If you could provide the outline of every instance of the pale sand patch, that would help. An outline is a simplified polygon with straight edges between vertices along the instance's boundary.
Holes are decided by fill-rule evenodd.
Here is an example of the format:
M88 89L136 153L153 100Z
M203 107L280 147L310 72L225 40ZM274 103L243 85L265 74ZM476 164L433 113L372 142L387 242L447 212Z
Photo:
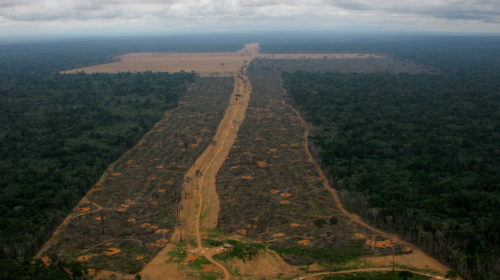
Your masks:
M239 229L241 230L237 230L236 233L243 235L247 235L247 231L243 229Z
M262 168L264 168L268 166L268 163L264 161L257 161L258 166Z
M184 71L189 72L194 71L198 73L202 76L209 76L213 75L222 76L232 76L236 74L245 60L249 59L248 57L238 53L214 52L210 53L130 53L117 57L120 61L63 71L63 73L74 73L82 71L88 73L104 73L135 72L143 72L147 71L158 72L177 72Z
M355 233L354 236L359 239L365 239L368 237L364 234L360 233Z
M280 196L285 198L290 197L293 195L289 193L281 193Z
M309 240L302 240L298 241L298 244L302 245L307 246L311 245L311 241Z
M90 208L88 207L81 207L83 208L79 208L78 211L80 213L85 213L90 211Z
M80 256L75 259L80 262L85 262L89 260L90 258L90 256L88 255L82 255L84 256Z
M121 252L121 250L117 248L109 248L105 250L104 253L105 254L109 256L111 256L117 254Z

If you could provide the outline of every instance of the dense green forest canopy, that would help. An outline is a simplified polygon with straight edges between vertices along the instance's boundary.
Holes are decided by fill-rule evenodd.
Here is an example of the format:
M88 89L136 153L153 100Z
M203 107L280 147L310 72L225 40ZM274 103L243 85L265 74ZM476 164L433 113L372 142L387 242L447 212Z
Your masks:
M69 75L53 74L20 74L8 77L0 77L0 177L0 236L2 247L1 254L6 257L25 258L31 256L50 234L52 230L98 178L107 165L128 149L161 118L163 112L176 106L178 99L196 76L192 73L149 73L134 74L126 73L112 75L108 74L73 74Z
M468 279L498 279L500 271L500 223L497 218L500 214L500 99L499 44L496 49L489 48L481 54L482 45L477 45L477 50L468 45L463 48L450 47L449 53L445 55L448 61L427 61L443 70L441 74L411 74L310 73L300 72L283 74L284 84L293 102L305 112L313 127L313 143L320 148L319 156L323 166L330 174L335 185L343 189L342 198L346 205L373 223L398 232L416 241L427 250L452 265ZM445 54L428 50L421 57L440 57Z

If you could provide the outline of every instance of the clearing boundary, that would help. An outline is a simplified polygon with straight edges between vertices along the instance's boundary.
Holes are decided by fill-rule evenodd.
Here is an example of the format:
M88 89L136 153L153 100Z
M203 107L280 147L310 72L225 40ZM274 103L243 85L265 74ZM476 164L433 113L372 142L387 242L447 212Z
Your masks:
M200 145L198 137L194 143L180 140L186 146L180 149L196 148L191 157L199 156L185 173L182 180L174 182L179 188L180 204L167 201L175 216L175 229L162 228L150 223L142 223L141 228L162 234L163 238L158 239L154 245L156 251L161 250L153 259L149 253L149 258L135 258L144 266L140 273L145 279L183 279L192 276L177 263L172 261L172 253L179 249L179 242L186 243L189 254L182 263L202 257L223 273L215 274L226 279L231 279L231 273L223 264L213 259L213 255L221 253L224 249L220 247L204 248L202 238L219 224L219 196L216 190L216 177L220 168L224 165L237 138L239 129L244 120L252 89L247 73L250 62L256 57L272 59L385 59L386 57L368 54L258 54L258 44L249 44L243 49L234 53L150 54L129 54L121 57L122 61L70 70L63 73L83 71L88 72L104 72L113 73L125 71L196 71L205 76L234 76L234 87L226 110L211 141L207 143L205 138L201 139L205 145ZM313 158L309 150L308 141L309 128L298 111L284 101L281 86L280 99L270 100L271 108L274 101L290 109L295 114L294 119L299 120L291 125L297 128L304 127L303 142L308 164L312 164L319 177L318 183L330 194L340 215L348 217L349 221L364 229L375 233L382 237L399 244L404 243L412 248L414 257L421 258L423 263L431 264L432 269L443 274L449 269L426 255L416 247L400 240L397 236L388 234L367 224L357 216L348 212L342 205L335 189L331 188L319 165ZM99 206L108 204L98 203L85 197L74 211L60 227L65 228L69 227L69 222L86 215L88 211L102 213L94 220L104 223L105 217L102 212L111 210L123 213L132 209L140 211L135 199L127 200L115 209ZM104 246L108 248L103 253L109 256L120 256L121 250L110 245L113 240L107 239L87 250L92 254L78 256L80 261L87 261L96 256L91 251L95 247ZM296 199L302 199L289 189L281 189L272 194L280 196L280 207L287 206ZM124 172L118 172L113 164L100 181L122 176ZM55 246L59 241L50 240L39 253L40 257L51 247ZM301 238L298 243L306 247L314 241L310 237L295 236ZM343 273L362 271L387 271L387 267L343 271ZM284 149L297 149L297 143L282 145L271 150ZM270 242L283 239L284 233L266 233L276 238ZM110 277L113 272L103 271L97 276L103 278ZM159 143L152 147L140 146L141 150L165 147ZM264 169L268 167L268 162L261 161L256 164ZM322 272L309 275L302 279L310 278L327 274ZM245 180L254 180L252 175L239 176ZM153 187L157 193L164 193L166 189ZM119 278L131 278L131 275L119 274ZM88 194L103 190L96 184L97 188ZM299 227L299 224L289 223L289 227ZM165 169L164 165L157 165L155 169ZM274 112L267 112L270 117L274 118ZM60 231L59 227L54 236L60 236ZM285 118L292 118L291 114L287 113ZM250 224L250 229L255 229L256 225ZM130 224L132 219L136 222L135 217L127 220ZM319 217L317 213L309 217ZM139 204L143 207L151 207L144 204ZM280 130L287 131L286 126ZM159 198L153 195L152 200ZM261 118L261 114L253 117ZM157 133L152 131L146 135ZM198 98L208 98L201 95ZM172 185L168 180L166 185Z

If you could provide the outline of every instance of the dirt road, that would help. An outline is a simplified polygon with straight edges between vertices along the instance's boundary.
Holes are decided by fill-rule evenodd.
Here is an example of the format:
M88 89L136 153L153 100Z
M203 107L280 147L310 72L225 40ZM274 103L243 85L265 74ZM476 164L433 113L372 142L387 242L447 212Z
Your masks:
M164 264L169 258L167 254L176 248L174 243L186 241L193 238L196 242L196 246L188 245L188 249L192 254L203 256L222 271L225 279L230 279L231 275L223 265L213 259L213 255L221 252L222 248L203 248L202 243L203 233L215 228L217 224L219 208L219 202L215 184L217 172L224 162L236 138L240 125L243 121L250 97L251 86L245 73L252 55L240 69L240 74L234 78L234 88L229 105L210 145L200 156L186 174L183 187L185 191L181 205L177 229L169 245L156 256L140 273L145 279L163 279L167 274L174 278L183 274L177 271L174 276L172 272L178 270L172 265ZM247 53L256 54L255 50L249 49Z

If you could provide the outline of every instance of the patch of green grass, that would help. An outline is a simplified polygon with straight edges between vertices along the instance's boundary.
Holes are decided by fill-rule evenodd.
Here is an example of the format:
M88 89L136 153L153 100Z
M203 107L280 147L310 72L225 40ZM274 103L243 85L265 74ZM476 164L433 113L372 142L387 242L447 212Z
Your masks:
M124 254L125 253L127 257L136 257L140 255L149 255L151 254L151 250L149 250L143 246L141 246L137 243L133 242L129 242L119 247L120 248Z
M185 244L180 243L176 243L177 247L174 251L171 251L166 254L170 257L167 261L169 263L180 263L187 257L186 246Z
M197 247L197 243L195 239L191 239L190 241L190 245L194 247Z
M202 269L202 265L208 265L212 263L205 258L206 257L201 256L200 257L194 260L188 262L189 267L193 269L200 270Z
M199 274L199 279L206 280L216 280L222 278L222 275L220 273L214 272L203 272Z
M209 238L219 238L220 236L220 232L216 229L218 228L212 228L214 229L210 229L209 231L210 233L206 236Z
M292 263L299 265L308 265L316 262L321 265L326 266L331 263L336 264L342 264L353 259L363 256L365 252L361 243L356 243L340 248L334 248L324 247L320 248L298 247L290 247L270 246L270 249L275 251Z

